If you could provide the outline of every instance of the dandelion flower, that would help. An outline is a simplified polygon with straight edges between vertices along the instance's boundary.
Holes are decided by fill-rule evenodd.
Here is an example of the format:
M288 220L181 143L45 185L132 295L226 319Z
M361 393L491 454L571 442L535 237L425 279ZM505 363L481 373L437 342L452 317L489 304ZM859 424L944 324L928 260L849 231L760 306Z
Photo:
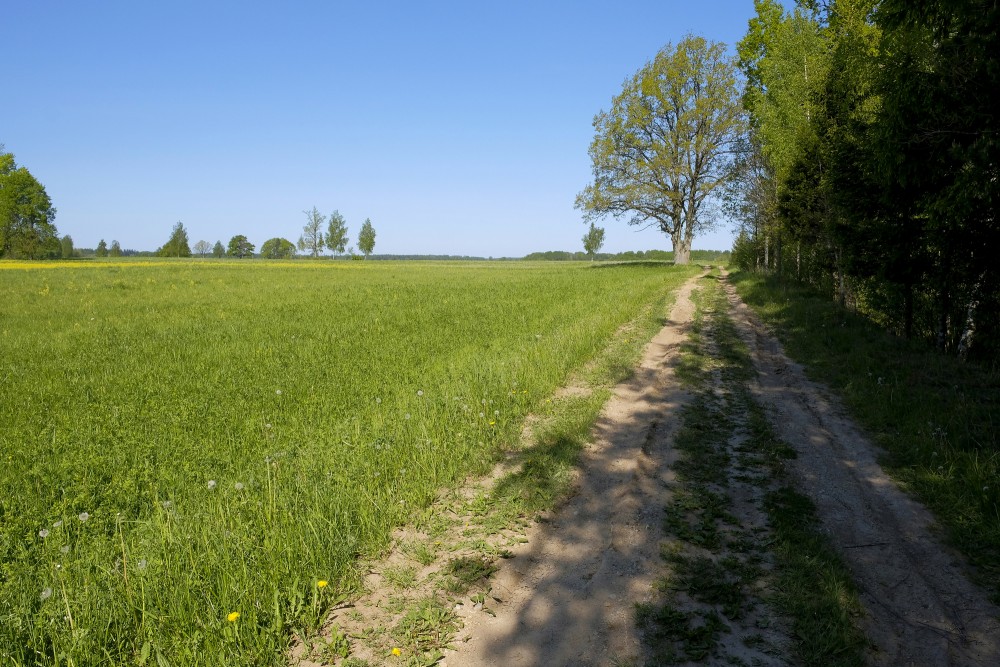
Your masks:
M240 482L236 482L234 485L235 490L240 491L244 489L244 484Z
M88 519L89 521L90 516L88 512L82 512L78 515L78 519L82 522L86 522Z
M51 597L53 592L51 588L47 587L41 591L39 598L43 601Z
M495 425L496 422L492 420L489 423L490 427L491 426Z
M240 616L240 612L239 611L235 611L230 613L227 615L227 621L231 622L235 622Z
M38 533L39 537L43 539L47 538L50 532L46 529L41 529Z
M397 657L401 656L401 651L398 647L394 647L393 649L392 647L391 653L392 655Z
M328 585L328 581L326 580L318 580L316 586L317 584L317 588L321 589L326 587Z
M216 480L213 479L208 481L207 486L209 490L213 490L215 489L217 484Z

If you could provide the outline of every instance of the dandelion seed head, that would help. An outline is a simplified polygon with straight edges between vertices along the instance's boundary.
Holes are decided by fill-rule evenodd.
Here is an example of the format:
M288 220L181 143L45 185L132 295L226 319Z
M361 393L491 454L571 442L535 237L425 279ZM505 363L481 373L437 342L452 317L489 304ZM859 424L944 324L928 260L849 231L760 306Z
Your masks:
M78 516L79 521L84 522L85 522L89 520L90 516L88 512L81 512Z
M51 597L53 592L51 588L47 587L41 591L39 598L44 601Z
M282 395L282 390L279 389L275 391L276 395Z
M207 486L209 490L213 490L216 488L217 484L216 480L213 479L208 481Z
M480 418L482 418L486 415L485 414L484 412L480 412L479 415Z
M43 539L47 538L50 532L46 529L41 529L38 533L39 537Z
M495 416L499 416L500 413L499 410L495 410L494 413Z
M63 525L63 521L61 520L57 520L51 525L56 528L60 527Z
M168 510L172 509L173 505L172 501L168 500L164 501L161 502L163 509Z
M422 397L424 393L422 390L418 390L417 392L417 396L420 397Z
M481 403L482 405L486 405L487 403L486 399L482 399Z
M380 397L376 397L375 401L376 403L377 404L381 404L382 400Z
M411 417L410 413L406 413L404 417L407 420L411 419Z
M244 489L245 488L243 483L241 482L236 482L234 485L235 490L240 491Z
M60 548L60 552L64 554L68 554L70 550L70 548L68 545L64 545L64 546Z

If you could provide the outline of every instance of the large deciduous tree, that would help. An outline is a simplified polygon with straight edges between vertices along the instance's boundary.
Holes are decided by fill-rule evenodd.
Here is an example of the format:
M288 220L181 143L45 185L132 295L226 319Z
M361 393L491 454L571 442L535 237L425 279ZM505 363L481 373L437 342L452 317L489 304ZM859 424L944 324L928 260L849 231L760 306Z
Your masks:
M711 204L732 173L731 149L746 128L734 60L726 54L725 45L688 35L675 46L669 44L624 84L622 92L613 99L611 111L598 113L593 122L596 134L590 148L594 179L577 197L576 206L584 211L587 221L607 215L626 219L630 225L657 226L672 240L676 264L688 264L694 235L712 224Z
M587 255L591 257L592 262L595 255L604 244L605 231L602 227L597 227L591 221L588 231L582 238L584 249Z
M188 234L182 223L179 221L174 225L169 241L157 251L157 255L167 257L190 257L192 253L189 245Z
M236 235L231 238L228 247L228 255L233 257L240 258L252 257L255 248L254 244L250 243L245 235Z
M44 188L25 167L18 167L13 154L5 153L0 144L0 257L27 258L39 258L52 255L59 256L61 249L54 222L56 211Z
M288 240L280 237L276 237L263 242L261 249L261 257L267 259L290 259L295 256L296 248L295 244Z
M218 258L222 258L225 254L226 250L220 240L218 240L212 249L213 257Z
M370 220L366 218L359 233L358 242L358 248L364 255L366 259L374 250L376 233Z
M211 251L212 247L208 241L204 240L198 240L194 245L194 252L198 254L199 256L204 257Z
M335 257L343 253L347 245L348 239L348 231L345 217L336 210L329 217L328 227L325 241L326 247L333 252Z
M308 251L312 257L317 258L324 247L325 239L322 228L326 217L319 213L318 209L314 206L311 211L303 211L307 218L307 222L303 228L303 232L298 241L298 249L304 252Z

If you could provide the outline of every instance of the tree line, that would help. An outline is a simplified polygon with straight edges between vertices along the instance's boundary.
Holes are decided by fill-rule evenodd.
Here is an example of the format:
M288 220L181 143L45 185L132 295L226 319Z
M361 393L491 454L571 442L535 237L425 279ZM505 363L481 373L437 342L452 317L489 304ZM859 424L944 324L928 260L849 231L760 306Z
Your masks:
M997 104L1000 10L993 0L801 0L788 12L775 0L755 0L756 13L737 50L746 85L742 96L750 127L739 152L738 177L731 182L727 206L742 223L733 258L743 268L808 283L902 335L931 341L939 350L965 358L997 359L1000 348L1000 293L996 255L1000 245L1000 223L996 220L1000 165Z

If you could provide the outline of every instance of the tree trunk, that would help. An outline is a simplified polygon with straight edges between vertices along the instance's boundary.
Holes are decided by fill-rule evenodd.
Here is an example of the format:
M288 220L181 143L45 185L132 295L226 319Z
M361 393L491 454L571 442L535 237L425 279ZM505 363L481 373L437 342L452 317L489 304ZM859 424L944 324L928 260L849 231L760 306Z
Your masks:
M764 241L764 267L766 273L770 272L769 249L769 235L765 234Z
M680 232L671 235L674 253L674 265L686 265L690 263L690 254L692 241Z

